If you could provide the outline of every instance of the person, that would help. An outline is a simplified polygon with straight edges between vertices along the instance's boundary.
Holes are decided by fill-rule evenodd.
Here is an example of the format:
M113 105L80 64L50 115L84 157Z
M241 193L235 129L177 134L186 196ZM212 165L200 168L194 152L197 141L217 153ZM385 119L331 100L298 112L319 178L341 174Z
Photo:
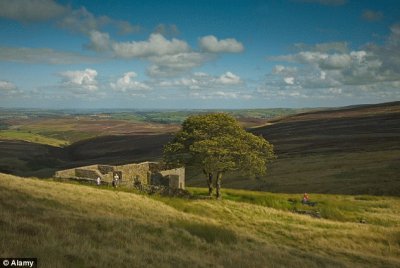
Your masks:
M303 204L307 204L309 201L309 197L307 193L304 193L302 201Z
M117 188L116 187L118 186L119 178L118 174L116 172L115 175L114 175L112 183L113 187Z
M96 182L96 183L98 187L101 183L101 178L99 177L97 177Z

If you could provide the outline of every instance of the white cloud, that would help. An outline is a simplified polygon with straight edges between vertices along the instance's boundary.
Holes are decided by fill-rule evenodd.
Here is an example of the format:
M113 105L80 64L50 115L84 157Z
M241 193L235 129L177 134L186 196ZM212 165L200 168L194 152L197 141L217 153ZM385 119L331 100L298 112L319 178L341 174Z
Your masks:
M236 53L241 52L245 49L244 48L243 44L232 38L218 40L215 36L211 35L210 35L202 37L199 41L200 45L200 46L203 51L214 53Z
M173 38L172 40L168 40L160 34L155 33L150 35L149 40L145 41L119 42L114 42L112 45L112 49L117 56L124 58L143 58L147 57L156 56L172 55L191 51L189 45L184 41Z
M253 97L248 91L244 82L241 80L239 76L229 72L227 72L219 76L214 76L201 72L196 72L196 73L179 78L160 81L154 85L155 88L176 89L187 90L186 92L189 98L206 100L211 99L238 99L247 100ZM185 95L185 91L180 91L184 93Z
M325 46L321 43L314 46L298 46L298 48L311 49L292 54L274 57L269 59L288 63L292 66L281 64L275 66L265 80L265 84L261 86L258 93L265 97L272 98L312 98L316 99L343 98L359 98L363 100L386 101L397 98L400 94L400 25L392 25L390 35L382 45L370 43L357 50L348 51L344 45L330 43Z
M97 17L90 12L84 7L79 8L81 9L73 10L59 22L59 26L72 31L79 32L87 34L94 30L98 30L105 25L109 24L112 20L106 16L101 16Z
M120 78L115 82L117 83L110 83L111 88L117 91L120 91L125 92L128 90L149 90L152 88L144 83L138 81L134 81L137 76L138 75L134 72L127 72Z
M277 65L273 68L272 72L276 74L278 74L284 71L285 70L285 66L281 65Z
M81 33L88 34L92 31L99 31L103 26L111 25L115 27L121 35L140 31L141 27L137 25L132 25L129 21L116 20L106 16L95 16L84 7L77 9L73 9L69 6L60 4L53 0L0 0L0 18L3 18L15 20L23 22L31 22L44 21L52 19L57 19L57 24L62 28Z
M46 48L28 48L6 47L0 47L0 61L24 62L29 63L36 63L59 64L71 64L82 63L97 62L100 60L97 58L91 57L76 53L72 52L58 51L52 49Z
M110 46L111 43L109 34L108 33L104 33L94 30L95 31L91 31L89 35L91 41L88 46L91 49L97 51L104 51L109 50Z
M147 74L152 77L168 77L175 76L178 74L190 71L192 68L200 66L206 62L216 57L211 54L193 51L185 41L174 38L168 39L158 33L154 33L149 36L148 40L144 41L118 42L111 40L107 34L96 32L92 32L92 40L90 45L88 46L99 51L102 50L106 50L109 46L111 51L116 57L123 58L143 59L148 61L152 64L148 67Z
M94 31L99 31L106 26L111 25L118 29L119 34L126 34L140 31L141 27L137 25L133 25L127 21L117 20L111 18L107 16L96 16L90 12L84 7L79 8L81 9L72 10L57 23L62 28L75 32L79 32L87 35Z
M340 88L329 88L328 90L327 88L327 93L334 94L334 95L338 95L342 94L342 89Z
M297 73L297 68L295 67L289 67L281 65L277 65L272 69L272 73L275 74L288 75L292 75Z
M388 43L390 47L395 47L400 46L400 24L395 24L390 28L391 32L391 34L388 39Z
M159 33L154 33L149 36L148 40L140 41L120 42L111 40L109 34L91 30L90 35L91 41L88 46L91 49L98 51L109 51L115 56L119 58L134 59L141 59L149 61L150 65L147 70L147 74L152 77L170 77L187 72L194 68L202 65L206 62L215 59L217 52L237 52L243 50L243 46L234 39L227 39L219 41L215 39L216 43L211 45L212 53L205 51L193 51L186 41L174 38L168 39ZM166 31L170 28L174 29L173 25L166 26L162 24L157 27L159 31ZM231 77L230 82L234 82Z
M313 51L303 51L296 54L285 55L283 56L271 57L270 60L284 61L294 63L304 64L304 68L311 68L319 72L324 71L325 77L332 76L338 81L344 84L365 84L373 82L381 82L387 80L400 80L400 57L398 52L400 49L400 41L398 45L395 40L400 40L395 34L395 30L392 30L392 33L386 46L379 46L370 44L361 50L353 51L346 53L325 53ZM272 71L276 74L283 72L286 67L280 65Z
M197 52L186 52L177 54L158 56L159 57L154 56L147 58L152 64L148 69L147 74L152 77L170 77L175 76L178 74L190 71L192 68L200 66L205 62L213 58L210 55Z
M285 83L291 85L295 84L294 83L294 77L285 77L284 80Z
M179 34L179 30L177 26L174 24L160 24L156 26L154 30L154 33L158 33L164 36L174 36Z
M294 44L294 48L299 51L308 51L326 53L346 53L349 51L347 42L329 42L325 43L318 43L314 45L309 45L302 43L298 43Z
M69 71L61 72L60 75L64 78L63 85L66 87L74 89L82 89L86 91L92 92L97 90L98 88L97 82L96 79L97 74L98 74L96 70L87 68L87 69L83 70Z
M16 85L15 85L11 82L3 80L0 80L0 92L9 92L17 89Z
M4 97L2 98L15 97L21 97L25 96L23 91L18 89L18 87L13 83L9 81L5 80L0 80L0 96Z
M211 85L215 78L208 75L209 74L201 73L196 73L196 74L189 76L176 79L168 80L164 80L160 82L157 86L161 87L162 88L180 88L192 90L198 90L211 89L210 85Z
M113 23L116 27L118 29L118 33L121 34L127 34L139 32L141 29L142 28L138 25L133 25L127 21L123 21L115 20L117 21L113 21Z
M43 21L55 18L61 16L67 12L68 8L59 4L52 0L2 0L0 3L0 17L3 18L15 20L23 22L30 22Z
M300 53L281 56L270 57L269 59L275 61L281 61L294 62L303 64L307 64L316 65L322 69L342 69L350 64L355 60L359 62L366 56L366 51L353 51L349 53L328 53L316 51L301 51ZM283 72L283 70L289 68L279 65ZM276 69L274 71L278 73L279 69Z
M352 55L346 54L334 54L330 55L327 55L325 58L318 62L320 68L325 70L332 69L341 69L345 68L350 64L351 64L353 60ZM359 55L363 53L365 51L359 51L355 52L351 52L355 55ZM358 59L357 56L354 58Z
M327 55L319 52L303 51L296 54L294 54L275 56L269 57L268 59L272 61L290 62L307 63L316 63L321 60L322 60L327 57Z
M239 76L236 75L230 72L226 72L226 73L220 76L216 81L217 82L221 84L228 85L236 85L242 83L242 81Z

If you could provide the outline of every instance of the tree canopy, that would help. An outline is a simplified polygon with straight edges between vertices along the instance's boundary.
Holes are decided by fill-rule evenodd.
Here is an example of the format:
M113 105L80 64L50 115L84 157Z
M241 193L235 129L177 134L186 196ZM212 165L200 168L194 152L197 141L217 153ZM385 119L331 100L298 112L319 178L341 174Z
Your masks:
M229 115L224 113L216 113L214 114L196 115L188 117L182 124L182 129L179 131L171 142L164 146L164 160L166 164L172 166L191 165L201 169L206 176L209 188L209 194L211 195L213 190L212 181L215 176L216 179L217 198L220 198L220 190L222 174L228 171L233 171L238 170L252 176L265 174L267 170L267 163L274 158L273 146L262 137L256 136L244 130L239 124L236 119Z

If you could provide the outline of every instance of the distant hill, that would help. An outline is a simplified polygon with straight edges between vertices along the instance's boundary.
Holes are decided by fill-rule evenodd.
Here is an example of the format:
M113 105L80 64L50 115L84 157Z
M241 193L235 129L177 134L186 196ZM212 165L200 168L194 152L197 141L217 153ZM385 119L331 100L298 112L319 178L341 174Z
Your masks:
M74 163L73 165L80 164L102 163L115 164L123 164L133 162L152 160L160 160L162 157L162 147L173 138L173 134L154 134L152 135L128 135L106 136L96 138L82 141L73 144L64 149L70 161Z
M49 177L53 176L56 170L94 164L122 164L146 161L156 161L162 159L162 147L166 143L173 137L172 134L158 134L154 135L125 135L105 136L84 140L62 148L22 141L16 141L6 140L0 141L0 172L24 176L28 176Z
M365 152L373 150L396 149L400 149L400 102L377 105L368 105L355 107L348 107L330 110L306 113L302 113L270 121L266 126L258 127L250 130L255 134L262 135L276 146L279 155L286 155L301 154L315 152L320 153L324 152L359 151Z

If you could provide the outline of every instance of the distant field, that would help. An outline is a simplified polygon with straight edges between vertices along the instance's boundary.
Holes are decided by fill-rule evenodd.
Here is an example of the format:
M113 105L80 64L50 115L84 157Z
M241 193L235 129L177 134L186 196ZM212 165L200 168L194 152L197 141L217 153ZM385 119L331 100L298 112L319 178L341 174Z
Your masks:
M151 134L174 132L180 127L176 125L170 125L120 120L115 120L99 118L92 118L85 116L81 117L51 118L29 119L10 119L6 121L9 125L8 130L13 132L17 131L25 133L30 133L53 139L63 140L69 144L79 141L100 136L113 135Z
M243 109L233 110L235 109L225 110L222 109L218 110L167 110L142 111L118 112L118 111L108 114L112 119L121 120L132 120L157 123L170 124L181 124L188 116L196 114L208 113L223 112L228 113L235 117L246 126L256 126L251 122L258 119L259 123L264 122L268 119L280 117L307 111L315 110L316 109L305 108L301 109L279 108L271 108L267 109Z
M242 125L246 127L253 127L262 125L266 123L268 119L279 117L292 114L303 111L308 111L311 109L286 109L279 108L275 109L235 110L156 110L152 111L122 110L99 111L95 110L82 110L81 112L49 110L0 109L0 130L19 131L22 133L30 133L38 135L42 137L59 140L62 144L66 143L70 144L82 140L100 136L115 135L152 134L168 133L177 131L180 125L188 116L201 113L222 112L227 112L238 118ZM17 136L9 132L4 132L0 138L18 138L22 135ZM30 139L26 134L22 140L29 141L34 141L35 136ZM48 145L54 145L54 142L49 141ZM41 139L41 143L45 143L46 139Z
M60 147L68 144L68 142L64 140L57 139L29 132L12 130L0 130L0 140L19 140L26 141L34 143L52 145L50 146Z
M0 174L0 256L33 256L38 258L40 267L117 267L127 266L138 267L395 267L400 266L400 202L399 198L367 196L318 195L311 194L312 199L319 202L316 208L326 220L290 212L293 205L300 210L310 210L308 206L298 204L292 205L289 200L299 200L302 195L276 194L231 190L224 190L224 200L188 200L156 196L152 197L91 186L32 179L26 179ZM197 188L191 190L200 196L205 190Z

